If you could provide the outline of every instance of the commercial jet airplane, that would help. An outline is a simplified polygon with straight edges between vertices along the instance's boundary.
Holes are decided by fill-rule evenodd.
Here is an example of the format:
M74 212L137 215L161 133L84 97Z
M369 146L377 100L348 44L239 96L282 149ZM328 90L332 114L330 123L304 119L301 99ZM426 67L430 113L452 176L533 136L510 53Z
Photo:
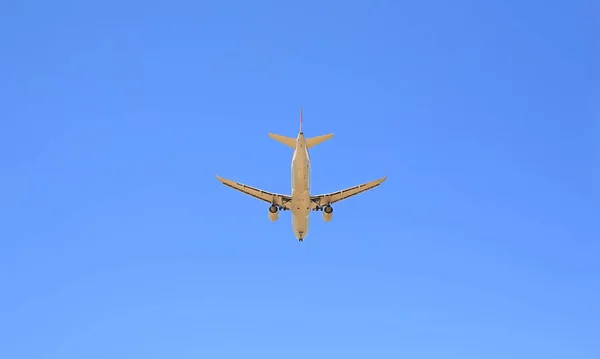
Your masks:
M386 180L387 176L371 182L366 183L339 191L320 195L310 195L311 183L310 179L311 169L311 163L308 149L332 138L334 134L330 134L306 138L302 129L302 109L300 109L300 131L296 139L290 137L269 133L270 137L294 149L291 170L291 195L276 194L252 187L221 177L217 174L217 179L227 186L264 201L270 203L269 216L272 221L277 221L280 211L291 210L293 230L297 239L301 242L305 239L308 233L310 215L311 211L323 211L323 217L326 222L332 221L333 209L332 204L376 187Z

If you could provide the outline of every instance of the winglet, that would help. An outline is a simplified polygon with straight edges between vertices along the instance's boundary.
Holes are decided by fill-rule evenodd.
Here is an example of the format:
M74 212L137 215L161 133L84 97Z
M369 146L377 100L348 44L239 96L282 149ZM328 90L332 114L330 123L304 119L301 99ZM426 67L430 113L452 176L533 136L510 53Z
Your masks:
M218 174L218 168L217 170L216 177L221 183L225 183L224 182L226 179L222 177Z
M300 111L300 131L302 134L303 130L303 111L301 106Z
M228 180L227 179L222 177L217 174L216 177L222 184L226 184L226 186L228 181L230 182L232 181Z

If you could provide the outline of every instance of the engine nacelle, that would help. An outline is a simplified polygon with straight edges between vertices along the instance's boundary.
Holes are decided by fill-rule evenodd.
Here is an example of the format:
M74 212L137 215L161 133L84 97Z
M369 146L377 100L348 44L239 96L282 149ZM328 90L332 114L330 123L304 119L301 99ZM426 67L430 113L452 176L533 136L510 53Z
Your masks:
M325 222L329 222L332 220L333 216L333 207L329 205L327 205L327 206L323 208L323 218Z
M270 220L274 222L278 220L279 212L278 206L272 205L269 207L269 216Z

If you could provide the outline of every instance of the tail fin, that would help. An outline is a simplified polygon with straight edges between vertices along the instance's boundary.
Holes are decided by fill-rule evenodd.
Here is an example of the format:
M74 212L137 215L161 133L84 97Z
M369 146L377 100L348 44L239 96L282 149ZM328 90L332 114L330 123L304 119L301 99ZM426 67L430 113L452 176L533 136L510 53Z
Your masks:
M296 149L296 140L297 139L277 134L269 133L269 136L273 139L290 147ZM315 146L332 138L335 134L328 134L314 137L306 139L306 145L307 149ZM303 111L301 106L300 111L300 133L303 133Z
M269 132L269 137L292 148L296 149L296 139L294 138L289 137L281 135L270 133Z
M309 148L313 147L326 141L330 139L335 135L333 134L327 134L325 135L324 135L313 137L306 139L306 147Z

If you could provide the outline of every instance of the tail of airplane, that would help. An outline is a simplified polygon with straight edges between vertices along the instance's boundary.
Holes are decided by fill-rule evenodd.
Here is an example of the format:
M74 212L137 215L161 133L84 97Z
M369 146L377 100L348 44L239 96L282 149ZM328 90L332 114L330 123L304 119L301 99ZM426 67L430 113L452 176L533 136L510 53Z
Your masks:
M335 134L325 134L327 135L322 135L313 137L306 139L306 147L309 149L332 138Z
M289 137L281 135L270 133L269 132L269 137L294 149L296 148L296 139L294 138Z
M311 148L332 138L335 134L329 134L325 135L321 135L306 139L306 145L307 149ZM269 136L277 141L295 149L296 147L296 140L297 139L281 135L269 133ZM300 110L300 133L303 134L303 112L301 107Z

